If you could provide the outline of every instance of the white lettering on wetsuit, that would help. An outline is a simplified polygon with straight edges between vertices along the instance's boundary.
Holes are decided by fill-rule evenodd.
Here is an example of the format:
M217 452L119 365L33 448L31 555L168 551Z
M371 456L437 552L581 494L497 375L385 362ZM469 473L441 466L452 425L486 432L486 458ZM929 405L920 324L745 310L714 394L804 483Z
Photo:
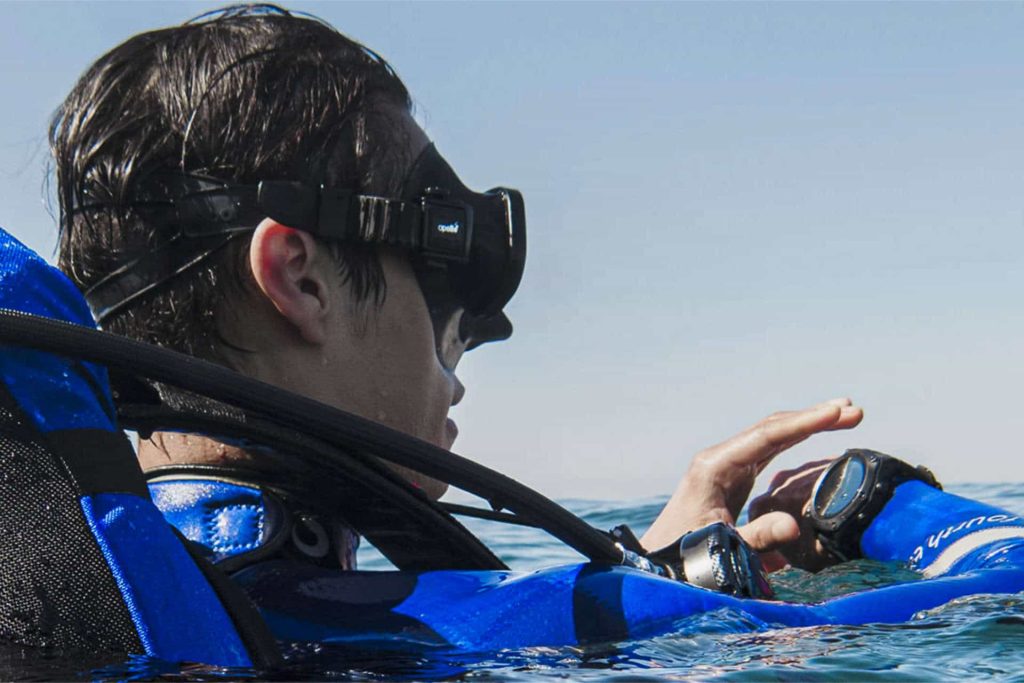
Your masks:
M460 223L456 221L451 223L444 223L438 224L437 229L439 233L446 234L458 234L461 228Z
M922 571L929 577L943 573L949 569L955 561L975 549L989 543L1010 538L1024 537L1024 527L1014 526L1014 527L980 530L959 539L946 549ZM923 558L925 547L936 550L952 535L962 531L988 524L1004 524L1021 521L1019 516L999 513L987 516L978 516L950 526L939 532L929 535L925 544L919 546L913 551L908 559L910 567L916 569Z

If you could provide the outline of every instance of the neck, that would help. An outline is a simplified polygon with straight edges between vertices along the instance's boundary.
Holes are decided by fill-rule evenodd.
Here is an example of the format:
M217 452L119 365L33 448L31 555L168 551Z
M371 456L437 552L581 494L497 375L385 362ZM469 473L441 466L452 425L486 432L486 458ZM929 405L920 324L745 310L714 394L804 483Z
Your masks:
M172 432L155 432L150 438L138 440L138 459L144 472L160 466L182 464L195 464L224 465L250 460L251 456L242 449L224 444L208 437Z

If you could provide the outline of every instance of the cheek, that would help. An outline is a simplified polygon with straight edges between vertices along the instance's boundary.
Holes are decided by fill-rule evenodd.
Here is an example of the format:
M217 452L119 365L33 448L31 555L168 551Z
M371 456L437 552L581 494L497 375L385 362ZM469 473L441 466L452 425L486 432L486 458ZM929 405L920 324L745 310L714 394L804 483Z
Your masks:
M396 428L433 443L442 444L445 432L445 419L454 391L454 380L438 361L433 326L420 287L410 266L403 260L385 256L382 260L388 287L383 306L379 311L374 334L381 385L388 393L388 404L384 408L394 419Z
M445 433L445 424L452 397L452 382L437 360L433 347L431 346L429 354L423 359L418 372L414 373L420 380L415 387L409 387L410 398L415 397L418 405L415 407L421 427L419 436L437 445L442 445Z
M388 416L383 421L400 430L439 445L445 433L445 420L453 393L453 382L437 359L432 328L428 319L422 320L410 315L402 320L394 320L394 326L387 330L382 329L377 348L381 352L376 365L380 372L378 377L382 412Z

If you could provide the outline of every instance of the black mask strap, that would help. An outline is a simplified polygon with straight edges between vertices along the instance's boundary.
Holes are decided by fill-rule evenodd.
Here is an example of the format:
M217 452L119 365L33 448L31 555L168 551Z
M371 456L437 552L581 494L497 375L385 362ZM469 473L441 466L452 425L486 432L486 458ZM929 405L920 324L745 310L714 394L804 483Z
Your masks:
M412 202L323 187L315 188L292 181L263 181L256 185L230 185L213 179L186 175L165 175L153 179L153 189L126 207L151 224L169 227L174 236L148 253L116 269L84 292L98 323L130 303L205 260L240 233L252 231L264 216L330 241L394 245L442 262L462 263L468 260L472 234L472 207L463 202L425 200ZM110 207L101 203L76 207L75 212L106 210Z
M217 252L243 232L209 236L198 240L184 239L179 235L141 257L120 267L88 289L84 294L98 324L102 325L106 319L137 299L162 286L182 273L198 265Z

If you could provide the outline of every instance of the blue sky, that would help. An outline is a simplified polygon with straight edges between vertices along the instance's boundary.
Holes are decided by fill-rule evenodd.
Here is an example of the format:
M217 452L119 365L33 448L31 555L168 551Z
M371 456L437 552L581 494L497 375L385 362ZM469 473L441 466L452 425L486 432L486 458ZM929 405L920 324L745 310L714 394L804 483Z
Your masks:
M1018 348L1024 332L1024 169L1024 3L625 4L293 3L290 7L315 13L389 58L414 94L419 119L466 182L480 189L503 183L523 190L527 201L530 247L525 281L509 309L518 329L512 340L469 355L460 370L469 392L454 414L462 432L455 449L556 496L631 497L669 493L694 453L774 411L850 394L868 413L857 431L810 440L782 458L787 465L861 445L929 464L946 481L1022 481L1024 470L1016 407L1024 373ZM89 61L135 32L179 22L215 5L189 2L8 3L0 36L0 224L46 255L52 255L56 229L44 206L47 118Z

